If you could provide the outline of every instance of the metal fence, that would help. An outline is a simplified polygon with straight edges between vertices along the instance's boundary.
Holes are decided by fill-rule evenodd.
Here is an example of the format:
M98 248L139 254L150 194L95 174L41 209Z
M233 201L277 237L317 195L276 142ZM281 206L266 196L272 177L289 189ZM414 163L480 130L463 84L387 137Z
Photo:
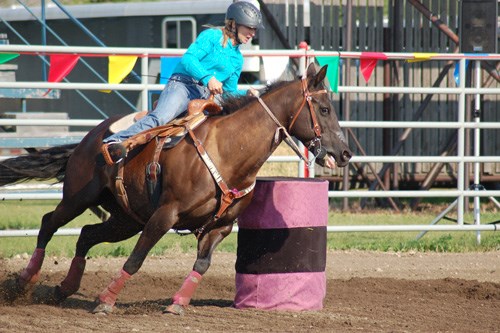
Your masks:
M472 164L476 167L484 163L500 163L500 155L481 156L477 150L473 156L465 156L465 131L471 129L477 133L481 130L500 130L500 123L494 122L467 121L465 113L466 96L471 95L478 97L484 94L500 94L500 88L466 87L466 60L476 61L500 60L500 54L484 55L434 54L431 61L451 60L459 64L459 86L452 88L433 87L349 86L339 86L339 94L349 93L392 94L440 94L457 96L457 118L453 121L371 121L365 120L349 121L341 120L340 124L344 129L363 128L444 128L456 130L457 136L457 144L456 155L440 156L365 156L359 155L352 158L351 163L365 164L372 163L411 163L420 162L451 163L456 165L457 179L456 189L448 190L418 191L383 191L348 190L328 191L329 198L421 197L446 197L454 200L457 213L457 225L451 225L346 226L331 226L328 231L405 231L426 230L469 231L496 230L496 225L481 225L479 215L476 215L475 225L464 225L464 203L466 198L473 197L477 200L486 197L500 197L500 190L487 190L469 189L464 180L466 164ZM148 73L148 58L169 55L180 55L186 50L147 49L131 48L109 48L0 45L0 52L20 52L32 54L68 53L100 55L137 55L141 60L141 72ZM141 84L126 84L67 83L31 82L0 82L0 88L23 88L103 90L132 90L141 92L143 109L147 109L149 90L161 90L164 86L157 84L150 84L146 78ZM344 59L357 59L362 55L358 52L336 52L305 50L288 51L282 50L257 51L244 51L244 56L286 56L299 59L303 65L315 57L339 56ZM3 200L60 198L60 193L50 194L4 193L0 196ZM0 119L0 125L55 125L54 121L14 120ZM94 126L99 120L60 120L57 125L77 125ZM385 53L388 60L413 60L415 55L404 53ZM297 157L290 157L290 161L298 161ZM0 230L0 236L9 234ZM476 143L480 140L477 136Z

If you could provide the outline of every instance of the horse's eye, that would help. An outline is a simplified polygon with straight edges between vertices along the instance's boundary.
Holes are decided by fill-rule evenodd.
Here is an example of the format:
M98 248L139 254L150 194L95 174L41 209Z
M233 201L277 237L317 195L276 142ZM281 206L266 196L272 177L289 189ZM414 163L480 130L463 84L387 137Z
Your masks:
M323 115L328 115L330 111L328 107L321 107L321 108L320 110Z

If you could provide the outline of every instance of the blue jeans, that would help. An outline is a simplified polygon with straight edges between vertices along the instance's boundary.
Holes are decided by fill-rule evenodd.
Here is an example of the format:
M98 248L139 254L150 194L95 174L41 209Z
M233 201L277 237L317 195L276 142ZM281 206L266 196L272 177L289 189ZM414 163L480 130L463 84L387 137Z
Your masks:
M208 88L203 86L191 77L179 74L173 74L169 80L161 94L155 109L128 128L112 135L103 140L104 143L114 141L123 141L134 135L151 128L166 124L187 110L188 102L194 99L206 99L210 96Z

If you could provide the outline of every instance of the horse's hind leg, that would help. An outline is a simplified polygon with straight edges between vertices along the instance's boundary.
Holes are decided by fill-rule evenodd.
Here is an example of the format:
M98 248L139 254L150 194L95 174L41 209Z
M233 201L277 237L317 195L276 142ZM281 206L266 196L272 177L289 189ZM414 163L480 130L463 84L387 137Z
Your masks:
M32 285L38 281L45 254L45 249L55 232L62 226L66 224L84 211L86 208L81 208L77 209L69 205L65 205L63 200L59 204L54 211L48 213L43 216L40 230L37 239L37 245L28 265L20 274L17 280L17 285L20 291L24 290L28 284Z
M124 219L121 220L113 216L106 221L102 223L91 225L87 225L82 228L76 247L76 252L67 275L60 285L56 287L54 296L56 302L60 302L76 292L79 288L84 271L86 262L85 257L89 250L96 245L104 242L115 243L129 238L140 232L144 226L135 221Z
M201 280L203 275L208 269L210 267L212 254L217 245L232 231L232 225L228 225L220 228L214 229L201 236L198 241L198 245L197 258L193 267L193 270L189 273L181 287L173 297L173 304L165 308L164 313L183 314L185 308L190 302Z

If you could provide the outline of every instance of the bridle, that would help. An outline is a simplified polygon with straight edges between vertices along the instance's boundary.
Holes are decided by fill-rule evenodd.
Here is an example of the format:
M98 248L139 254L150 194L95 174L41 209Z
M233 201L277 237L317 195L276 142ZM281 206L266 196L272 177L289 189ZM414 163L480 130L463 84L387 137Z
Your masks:
M326 151L321 146L321 128L317 120L312 103L312 96L320 94L326 94L328 90L324 89L314 92L310 92L307 85L307 77L302 77L301 82L303 95L303 99L298 109L295 113L289 126L288 131L284 128L264 102L258 95L257 98L268 114L278 126L275 136L275 141L277 142L279 138L279 131L283 131L285 135L285 140L300 158L310 166L310 161L306 158L302 152L291 138L288 132L290 132L298 117L304 108L306 102L307 102L312 122L312 128L315 135L314 139L312 139L307 148L312 151L313 151L315 158L321 158L326 155Z
M288 130L289 132L292 128L299 115L303 109L305 105L306 101L307 101L309 108L310 113L313 124L313 128L316 138L321 138L321 129L317 121L317 118L314 112L314 108L312 104L312 96L326 93L328 92L324 89L317 91L311 93L307 86L307 82L306 78L302 78L301 83L302 84L303 96L304 98L298 110L293 117Z

